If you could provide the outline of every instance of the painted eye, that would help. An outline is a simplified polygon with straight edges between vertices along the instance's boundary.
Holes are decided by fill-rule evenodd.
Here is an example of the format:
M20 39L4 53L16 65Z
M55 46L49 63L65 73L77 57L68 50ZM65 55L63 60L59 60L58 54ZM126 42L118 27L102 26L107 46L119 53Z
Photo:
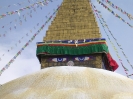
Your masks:
M90 60L90 57L85 57L85 61Z
M84 61L85 57L76 57L75 60L78 61Z
M75 60L78 61L86 61L90 59L89 57L76 57Z
M53 58L52 61L55 62L62 62L67 61L67 58Z

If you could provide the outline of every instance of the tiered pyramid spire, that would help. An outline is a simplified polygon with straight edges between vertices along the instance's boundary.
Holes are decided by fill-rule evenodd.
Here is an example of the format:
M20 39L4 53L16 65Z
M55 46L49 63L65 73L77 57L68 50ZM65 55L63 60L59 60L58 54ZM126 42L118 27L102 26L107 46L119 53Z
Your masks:
M52 22L52 23L49 27L48 31L46 32L46 36L44 37L44 41L62 40L71 40L86 39L101 38L101 34L100 34L98 25L95 18L90 4L88 0L64 0L55 18Z

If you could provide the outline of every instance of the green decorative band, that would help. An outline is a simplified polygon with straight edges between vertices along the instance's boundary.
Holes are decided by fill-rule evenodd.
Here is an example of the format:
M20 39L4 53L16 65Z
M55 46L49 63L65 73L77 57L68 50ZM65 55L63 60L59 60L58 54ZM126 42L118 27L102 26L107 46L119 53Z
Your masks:
M105 44L90 44L92 45L82 46L76 46L78 47L74 46L76 47L68 46L62 46L64 45L60 46L52 46L46 45L42 46L38 46L37 49L36 53L37 55L42 54L58 55L81 55L86 54L101 53L106 52L106 53L110 52L108 50L108 46Z

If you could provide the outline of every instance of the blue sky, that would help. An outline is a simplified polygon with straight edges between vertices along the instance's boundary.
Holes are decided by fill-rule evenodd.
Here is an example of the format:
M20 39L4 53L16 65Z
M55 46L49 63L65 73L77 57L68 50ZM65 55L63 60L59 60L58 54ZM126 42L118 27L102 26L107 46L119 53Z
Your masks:
M36 12L32 9L28 9L21 12L20 11L20 16L17 14L11 15L6 17L2 19L0 19L0 33L2 37L0 37L0 55L1 59L0 64L0 69L6 65L24 45L34 34L40 28L42 24L44 24L47 19L48 16L52 15L53 11L58 7L56 6L61 4L63 0L53 0L53 2L48 2L48 6L39 6L38 9L35 5ZM48 26L52 23L50 21L46 26L34 40L25 49L10 66L0 77L0 84L2 84L12 80L20 77L40 70L40 64L37 58L36 57L36 42L41 42L44 36L45 36L46 30L48 30ZM110 29L120 45L121 45L131 64L133 64L133 57L132 59L133 53L132 54L133 49L133 44L132 40L133 34L133 29L114 16L108 11L96 2L98 1L96 0L91 0L93 3L101 13L103 17L107 23ZM0 1L0 15L5 13L7 12L14 11L34 3L38 1L36 0L30 0L30 4L27 0L3 0L5 1ZM127 12L133 15L132 8L133 10L133 1L131 0L109 0L111 1L116 5L118 6ZM103 38L106 38L109 48L111 54L113 58L117 61L120 66L116 72L121 74L125 76L124 70L122 68L114 51L101 26L101 25L97 19L100 29ZM116 46L118 50L123 62L124 66L128 68L130 70L129 74L133 73L133 71L123 56L120 49ZM125 15L118 11L114 9L108 5L109 7L124 19L133 25L133 20L129 20L126 15ZM116 44L112 37L110 35L112 42L116 45ZM19 19L23 21L21 26L20 23ZM23 15L25 16L27 21L24 20ZM4 38L3 35L6 32L6 36ZM32 19L29 14L30 12L32 16ZM18 6L18 3L22 4ZM21 43L18 43L20 39ZM6 7L10 5L12 6L8 7ZM32 30L32 33L29 31ZM16 29L14 28L16 25ZM28 36L26 35L28 32ZM11 47L13 47L12 51ZM39 8L42 7L42 11L41 8ZM1 27L4 26L4 28ZM10 50L9 52L7 51Z

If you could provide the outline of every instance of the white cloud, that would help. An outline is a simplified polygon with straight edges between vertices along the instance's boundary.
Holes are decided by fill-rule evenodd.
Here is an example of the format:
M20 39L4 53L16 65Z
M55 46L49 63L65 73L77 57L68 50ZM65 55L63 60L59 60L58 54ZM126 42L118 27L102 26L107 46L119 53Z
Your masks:
M32 55L32 57L27 58L26 53L26 52L23 53L22 51L22 55L18 56L18 57L10 66L6 71L4 71L0 78L0 84L2 84L9 81L17 78L30 73L37 71L40 69L40 65L38 60L36 56L35 55L35 50L29 49L25 49L28 50L29 55ZM9 60L15 55L14 51L13 53L10 53L4 57L3 58L3 59L0 63L0 69L5 66L5 64L9 62ZM3 53L5 53L4 49L3 52L1 49L0 54Z

